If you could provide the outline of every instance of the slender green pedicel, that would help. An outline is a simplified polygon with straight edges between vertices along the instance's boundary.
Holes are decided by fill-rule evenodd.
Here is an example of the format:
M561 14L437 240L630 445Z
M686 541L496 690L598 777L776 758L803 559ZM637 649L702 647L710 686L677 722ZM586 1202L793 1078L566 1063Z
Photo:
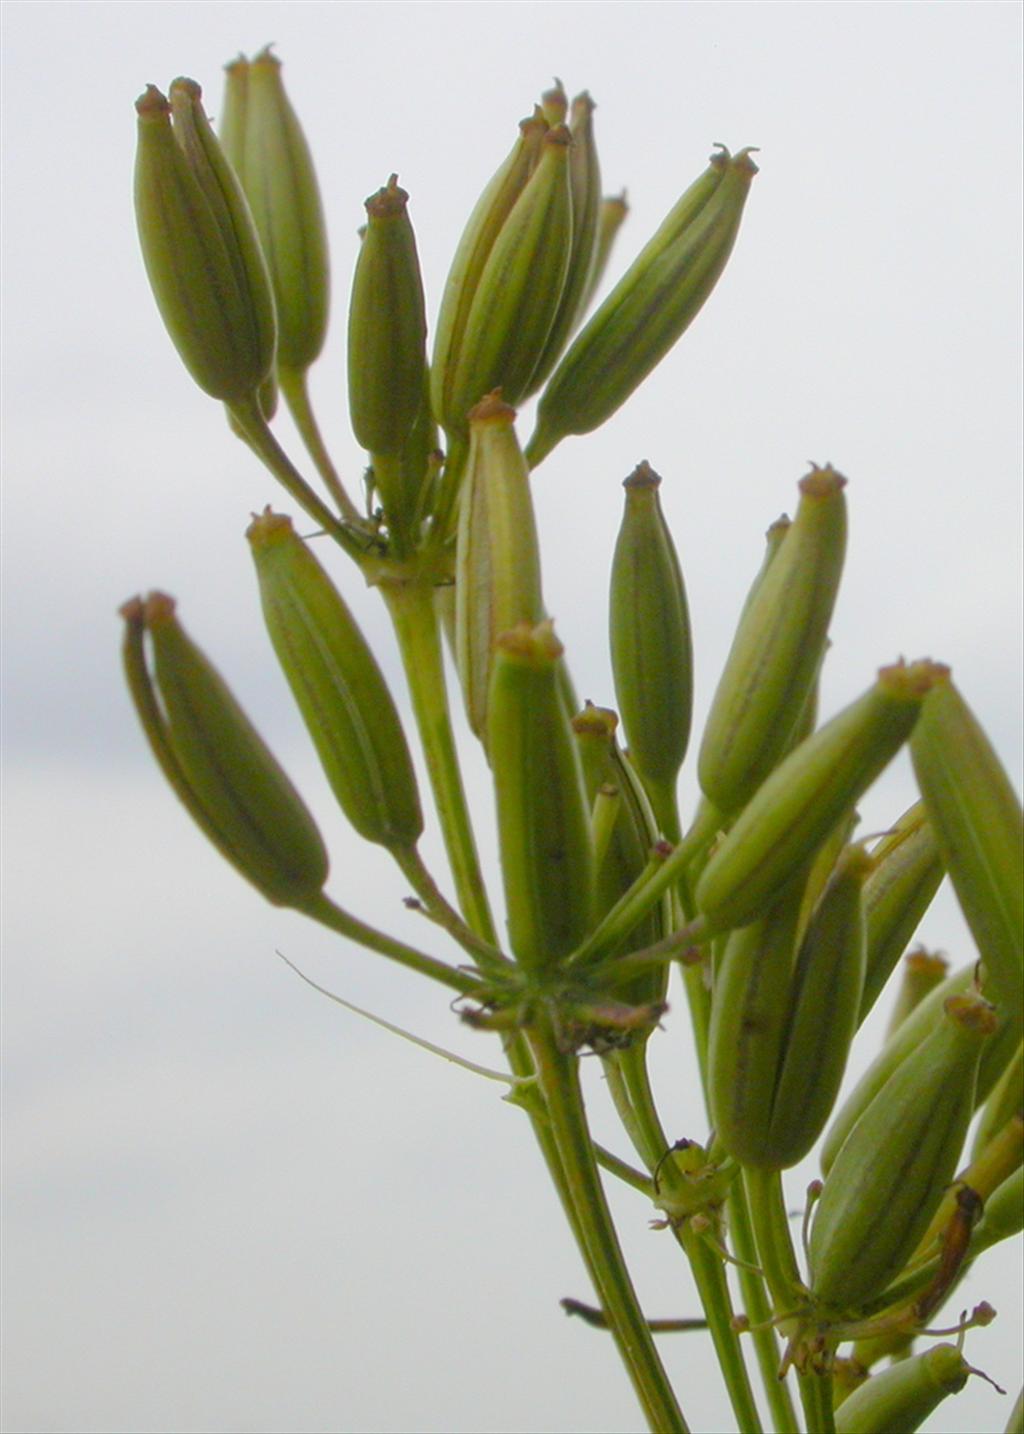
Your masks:
M294 531L290 519L266 510L247 530L258 577L265 622L278 659L294 695L339 805L360 836L389 848L412 847L422 833L423 823L415 775L402 726L384 678L352 615L321 565Z
M789 735L812 692L822 659L845 556L847 526L843 476L828 467L814 470L799 483L801 496L796 518L745 607L707 719L699 757L698 773L704 795L723 813L739 811L786 751Z
M180 798L223 855L274 904L302 907L320 892L328 875L328 860L318 829L302 800L211 664L187 637L176 618L172 599L154 592L144 602L135 598L121 609L126 620L125 663L131 693L153 751ZM144 636L148 632L155 661L155 686L145 661Z
M511 151L483 191L463 232L446 281L436 327L430 379L431 399L435 419L449 432L457 429L462 416L457 413L452 400L455 366L473 299L489 255L500 232L536 165L547 124L538 107L531 117L520 122L520 134ZM475 396L481 398L486 389Z
M514 431L515 410L493 393L470 412L470 453L461 493L456 558L455 609L455 653L469 724L479 739L486 740L488 695L497 636L523 622L533 626L543 618L539 550L527 468Z
M693 690L693 651L686 592L677 554L661 508L659 496L660 477L643 461L623 483L626 493L625 508L613 558L610 585L610 649L616 696L627 739L629 757L644 784L664 835L676 840L675 787L689 739Z
M883 1429L888 1434L910 1434L918 1429L945 1398L962 1390L973 1371L955 1345L943 1343L902 1361L873 1376L850 1395L837 1410L835 1424L837 1434L875 1434Z
M926 1040L901 1063L851 1130L826 1178L811 1231L809 1251L813 1294L821 1304L842 1313L852 1312L886 1288L915 1249L956 1170L973 1110L977 1069L984 1042L998 1027L994 1009L978 996L951 997L945 1004L945 1017Z
M537 427L527 448L527 459L533 468L567 435L589 433L611 416L678 339L708 298L732 250L755 166L746 149L732 158L726 151L714 157L706 173L689 189L623 278L580 333L551 378L539 403Z
M498 828L511 949L522 966L531 972L550 972L583 938L591 926L594 897L593 859L587 807L578 752L560 700L557 667L563 650L548 621L534 627L524 624L498 637L488 710L488 744L494 781Z
M901 664L881 669L874 686L791 752L761 785L704 869L694 896L709 933L750 922L817 847L891 759L912 730L924 694L945 668L927 661L908 665Z
M949 676L928 694L911 746L914 768L943 859L987 970L991 996L1020 1031L1024 1020L1024 813L1009 780L988 739Z
M940 885L944 871L933 827L922 803L917 803L904 813L871 852L872 870L864 887L867 924L867 963L860 1019L864 1020L907 946Z
M270 280L245 198L202 112L199 87L192 81L177 80L172 87L173 107L153 85L137 102L138 142L135 172L135 205L140 242L149 280L166 328L196 384L214 397L231 403L253 395L271 372L275 355L276 325Z

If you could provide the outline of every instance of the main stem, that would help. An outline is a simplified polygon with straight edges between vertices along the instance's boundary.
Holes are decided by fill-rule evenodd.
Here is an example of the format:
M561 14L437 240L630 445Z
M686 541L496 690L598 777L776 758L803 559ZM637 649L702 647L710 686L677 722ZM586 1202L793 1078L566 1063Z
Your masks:
M579 1083L577 1058L560 1051L549 1023L534 1026L527 1032L568 1192L575 1212L574 1227L611 1331L652 1430L659 1434L688 1434L688 1428L658 1354L631 1281L608 1208L595 1159Z
M731 1298L722 1260L693 1229L688 1219L673 1226L673 1231L689 1262L739 1429L745 1434L758 1434L762 1427L745 1364L738 1334L734 1326ZM641 1157L653 1172L671 1146L658 1116L649 1082L644 1046L635 1045L614 1056L609 1064L621 1072L625 1096L632 1114L631 1131ZM674 1178L670 1160L662 1166L662 1179L669 1184Z

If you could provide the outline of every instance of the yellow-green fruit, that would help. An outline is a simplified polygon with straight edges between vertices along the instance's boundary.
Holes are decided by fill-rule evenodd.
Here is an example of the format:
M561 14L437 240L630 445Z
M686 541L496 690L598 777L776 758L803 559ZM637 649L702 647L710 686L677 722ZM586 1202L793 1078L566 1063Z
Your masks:
M946 669L925 660L908 666L902 663L881 669L874 687L789 753L757 790L705 867L694 894L709 932L732 928L754 920L803 862L811 858L828 834L889 762L912 731L924 694Z
M789 733L813 691L823 655L846 550L845 478L828 467L814 470L799 483L801 495L797 515L779 549L746 604L712 704L703 735L698 770L702 791L719 810L728 814L742 808L788 748Z
M185 805L228 860L275 904L300 906L320 892L328 875L328 860L319 831L299 795L214 668L179 626L171 598L152 592L144 604L138 599L121 609L127 621L125 657L131 692L154 753ZM154 659L155 685L145 667L143 633L149 634Z
M523 624L498 637L488 710L488 748L492 767L510 943L517 960L530 971L550 971L580 943L592 925L594 897L593 860L587 806L578 751L560 700L557 666L563 650L548 621L535 627Z
M422 833L423 823L414 771L400 719L379 667L349 610L321 565L294 531L291 519L266 509L247 529L257 573L264 616L270 638L336 798L354 828L366 839L390 847L412 847Z
M998 1028L994 1009L979 997L965 995L948 999L944 1018L924 1042L899 1065L849 1133L828 1174L816 1209L809 1247L812 1293L819 1303L843 1314L854 1312L885 1289L913 1253L958 1166L973 1109L978 1064L985 1040Z
M211 396L232 403L254 394L271 372L275 356L276 322L270 280L247 203L202 110L199 87L192 81L176 80L171 91L171 103L152 85L137 102L138 142L135 171L135 205L139 237L149 280L167 330L193 379Z

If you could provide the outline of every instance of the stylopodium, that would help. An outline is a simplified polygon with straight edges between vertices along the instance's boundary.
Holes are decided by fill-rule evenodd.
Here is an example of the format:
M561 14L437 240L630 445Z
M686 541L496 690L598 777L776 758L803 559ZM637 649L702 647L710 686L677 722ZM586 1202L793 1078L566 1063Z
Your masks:
M123 605L128 686L149 742L171 785L213 843L265 896L458 991L472 1026L497 1033L517 1084L511 1100L527 1113L617 1346L652 1430L688 1428L625 1266L598 1167L651 1200L689 1262L739 1429L797 1428L788 1371L795 1370L807 1429L909 1427L972 1373L958 1346L939 1345L886 1374L867 1373L886 1354L903 1355L984 1247L1020 1231L1023 834L1020 805L982 729L940 661L890 662L861 696L819 724L818 690L846 547L846 479L826 464L801 479L795 517L774 522L719 679L695 763L703 797L690 824L681 820L676 787L690 744L695 664L682 566L646 459L632 473L610 576L610 646L625 752L615 710L577 702L566 656L544 604L531 472L559 442L602 425L667 353L709 298L733 248L756 169L749 150L720 147L589 320L584 319L626 210L624 199L601 200L593 99L553 86L524 120L458 241L431 343L414 228L415 204L394 175L366 202L367 224L354 259L348 326L348 416L368 461L360 504L332 464L310 404L305 375L324 347L330 287L327 243L311 151L271 51L230 63L219 143L191 79L140 98L136 204L143 257L165 323L193 379L228 408L234 428L384 598L395 629L455 890L450 899L418 853L425 816L398 706L334 579L285 516L268 509L248 527L267 632L336 800L358 837L384 846L456 955L436 956L371 928L327 897L328 853L305 804L162 593ZM835 1104L857 1028L898 965L945 872L949 872L981 957L943 980L944 964L918 956L883 1051L838 1112ZM670 1091L655 1097L646 1060L674 962L681 966L713 1132L674 1141ZM507 934L496 932L463 783L446 684L442 632L448 634L472 735L481 741L492 774ZM922 798L882 835L858 837L856 805L908 741ZM579 1087L582 1049L596 1052L638 1167L593 1142ZM806 1266L791 1243L780 1173L809 1153L825 1129L821 1182L809 1194ZM278 387L291 408L323 491L305 477L268 427ZM535 433L520 446L515 405L539 393ZM741 1311L726 1273L730 1243L740 1259ZM764 1382L760 1409L745 1360L751 1344ZM988 1100L973 1150L963 1148L972 1114ZM958 1331L991 1318L981 1305Z

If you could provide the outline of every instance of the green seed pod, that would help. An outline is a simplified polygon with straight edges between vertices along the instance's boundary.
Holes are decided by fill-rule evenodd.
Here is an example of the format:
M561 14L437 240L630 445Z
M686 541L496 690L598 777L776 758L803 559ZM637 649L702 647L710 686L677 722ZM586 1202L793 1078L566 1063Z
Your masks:
M572 204L569 177L570 132L564 125L545 133L539 161L493 244L477 284L458 350L449 358L454 369L443 426L464 433L469 411L483 396L500 386L505 400L515 405L523 398L552 329L567 276L572 247Z
M625 190L621 195L603 197L599 207L594 252L591 270L581 299L578 320L585 315L605 273L618 232L627 217L629 210Z
M973 1139L972 1152L976 1157L1014 1115L1024 1116L1024 1044L1020 1044L1013 1058L992 1090L985 1104Z
M794 879L760 919L731 934L715 967L708 1044L708 1087L711 1116L716 1135L730 1155L744 1165L773 1168L770 1146L772 1107L790 1007L795 945L803 884L802 877Z
M902 663L881 669L873 687L792 751L761 785L706 866L695 891L696 903L706 920L708 933L751 922L800 866L812 856L825 837L886 766L912 730L924 693L945 669L926 660L907 666Z
M291 688L332 789L345 815L360 835L390 849L414 846L424 827L415 776L400 718L379 668L352 615L321 565L294 531L290 519L266 509L246 530L255 563L266 625L279 662Z
M488 697L497 636L523 622L533 626L543 618L539 550L527 468L514 431L515 410L493 393L470 412L470 453L460 499L460 514L456 553L455 616L455 654L468 718L472 731L482 740L486 737Z
M536 165L543 139L548 127L538 107L531 118L522 121L516 144L480 196L460 240L445 286L437 321L430 378L432 407L436 420L449 431L459 426L463 417L455 412L451 398L456 360L475 293L492 247Z
M844 1313L855 1312L890 1283L915 1249L956 1170L974 1106L976 1077L982 1046L998 1025L994 1008L977 996L952 997L945 1003L945 1020L900 1064L851 1130L826 1178L810 1234L809 1254L812 1292L820 1304Z
M1019 1035L1024 1021L1024 813L1009 780L982 728L950 679L937 683L923 705L920 729L910 744L914 768L944 863L987 970L991 998L1015 1021Z
M580 753L587 796L592 805L600 801L602 793L615 792L617 799L614 822L603 857L597 859L595 919L602 917L645 870L658 837L658 824L638 777L616 742L617 716L613 711L589 704L571 720ZM616 989L616 996L627 1005L641 1007L659 1004L665 1000L669 969L667 963ZM655 907L630 934L630 945L638 949L652 945L668 934L670 913L667 897Z
M691 722L693 686L693 650L686 593L678 557L661 508L658 490L662 479L643 461L624 482L625 508L613 558L610 585L610 649L616 696L625 730L630 760L642 779L663 832L672 839L676 834L675 784L687 749Z
M910 1434L918 1429L945 1398L962 1390L972 1370L956 1346L944 1342L922 1353L900 1361L863 1383L837 1409L835 1419L836 1434L875 1434L884 1430L886 1434Z
M906 955L902 964L902 980L890 1015L886 1037L887 1041L928 995L938 988L947 979L949 963L947 959L939 953L931 953L922 948Z
M348 341L348 379L350 416L356 439L371 455L375 483L388 521L407 531L417 515L424 474L422 467L400 461L424 408L424 395L427 382L425 347L426 324L423 291L414 235L407 213L408 196L392 174L388 186L366 200L368 222L356 265L349 314Z
M526 450L530 466L535 468L565 435L588 433L608 419L671 348L701 308L721 274L733 246L755 166L745 149L733 158L726 151L714 157L708 170L688 191L622 279L580 333L554 373L539 403L537 426Z
M152 85L137 102L138 144L135 171L135 203L138 231L148 277L167 330L193 379L211 396L230 402L252 396L270 374L274 360L276 336L274 305L269 276L246 200L201 108L199 87L193 81L177 80L171 88L171 103Z
M939 887L944 873L934 831L922 803L917 803L904 813L871 852L872 870L865 886L865 903L867 923L867 966L860 1021L866 1017L906 948Z
M782 1169L794 1165L809 1152L824 1127L837 1096L856 1027L864 975L865 927L862 888L871 864L862 847L855 845L845 850L810 919L797 956L791 984L788 1018L781 1046L781 1060L775 1084L766 1154L773 1168Z
M971 964L953 973L927 995L885 1041L884 1046L842 1105L827 1133L821 1152L821 1167L824 1174L828 1174L843 1144L864 1111L902 1063L943 1021L944 1003L952 996L959 996L976 989L977 967ZM1013 1058L1016 1046L1012 1022L1000 1017L998 1033L986 1044L982 1057L977 1084L977 1101L984 1100Z
M819 848L810 866L803 893L797 939L802 939L810 920L811 916L846 849L859 820L859 815L854 807L836 825Z
M250 207L271 276L278 320L278 365L303 373L321 353L326 333L329 304L329 264L327 236L316 173L307 140L282 83L281 63L267 46L246 66L241 81L239 61L229 66L220 141L238 173ZM244 102L238 103L243 82Z
M593 132L592 116L595 104L585 91L573 100L570 127L572 139L569 155L569 173L572 213L572 239L567 274L557 313L542 354L530 379L526 396L530 396L540 388L557 362L568 340L581 318L595 254L601 191L600 167Z
M786 750L790 732L815 687L842 570L847 530L844 477L829 467L815 470L799 482L801 496L796 519L744 610L706 721L697 771L703 792L720 811L729 814L743 807Z
M318 829L302 800L211 664L187 637L176 618L172 599L153 592L144 603L136 598L121 609L127 623L124 654L130 690L151 747L181 800L222 854L274 904L301 907L320 892L328 875L328 860ZM147 667L143 639L148 631L155 663L155 688Z
M248 98L248 82L250 63L244 55L239 55L224 66L225 84L219 118L218 137L222 149L235 172L244 192L246 188L244 171Z
M488 746L494 778L497 820L511 949L524 968L537 972L550 971L579 944L592 925L594 882L590 829L578 752L561 704L557 668L562 649L548 621L533 627L523 624L498 637L488 710Z

